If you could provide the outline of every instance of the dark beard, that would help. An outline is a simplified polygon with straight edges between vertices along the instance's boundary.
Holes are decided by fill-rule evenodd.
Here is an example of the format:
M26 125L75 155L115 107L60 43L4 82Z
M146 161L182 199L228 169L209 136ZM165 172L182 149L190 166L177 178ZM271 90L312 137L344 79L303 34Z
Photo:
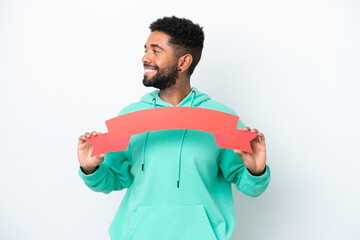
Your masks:
M175 65L167 68L162 71L157 68L157 72L155 76L149 79L145 75L143 81L144 86L149 87L154 87L158 89L163 90L172 86L175 84L179 73L177 68L177 64L173 64Z

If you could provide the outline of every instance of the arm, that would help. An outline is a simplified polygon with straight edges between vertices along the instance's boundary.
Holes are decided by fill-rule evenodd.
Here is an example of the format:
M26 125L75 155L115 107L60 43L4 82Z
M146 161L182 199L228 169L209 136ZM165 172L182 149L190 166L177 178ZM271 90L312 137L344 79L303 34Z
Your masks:
M268 166L265 167L265 171L262 175L258 176L253 176L244 164L240 156L231 149L219 149L218 164L223 174L226 181L230 182L235 184L237 189L243 193L247 195L252 197L256 197L262 194L266 189L269 183L270 179L270 170Z
M251 146L254 153L249 153L238 150L224 149L219 149L218 164L223 173L225 180L235 184L237 189L247 195L254 197L261 195L266 189L270 181L270 170L266 163L266 154L265 139L264 135L260 133L259 136L251 141ZM248 131L259 132L255 129L251 130L245 126L240 119L237 127Z
M85 141L85 137L90 137L89 133L87 133L79 138L78 151L78 157L80 165L79 174L87 186L91 189L98 192L110 193L111 191L118 190L129 187L132 183L133 177L130 172L131 168L130 161L130 144L127 151L120 151L103 154L97 156L91 157L91 153L93 148L91 144ZM91 136L96 136L97 132L92 132Z

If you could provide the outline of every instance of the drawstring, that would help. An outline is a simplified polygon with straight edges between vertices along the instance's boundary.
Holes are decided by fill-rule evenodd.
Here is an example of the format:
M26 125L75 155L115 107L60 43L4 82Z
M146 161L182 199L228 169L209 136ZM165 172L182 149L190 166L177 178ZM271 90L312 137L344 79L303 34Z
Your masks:
M181 163L181 156L183 143L186 131L186 129L184 129L183 132L180 144L178 158L178 169L177 184L177 188L179 188L180 183L180 179ZM194 97L196 93L193 89L192 91L192 95L190 105L191 108L193 104Z
M186 132L186 129L184 129L180 143L178 158L178 170L177 183L177 187L178 189L180 185L180 181L181 163L181 159L183 143ZM142 164L141 170L144 171L145 159L145 153L147 141L148 136L149 132L147 132L145 136L144 143L143 151ZM193 89L191 93L192 94L191 98L190 107L194 106L193 105L194 98L196 93ZM155 108L156 100L155 98L152 99L153 105L152 107Z
M145 153L147 141L148 136L149 132L147 132L145 136L144 143L143 151L142 164L141 170L144 171L145 157ZM152 100L153 104L152 107L155 108L156 100L154 97Z
M186 130L184 128L183 133L180 144L179 152L178 157L179 155L178 160L178 169L177 184L177 188L179 188L180 181L180 177L181 161L181 156L183 141L185 134Z

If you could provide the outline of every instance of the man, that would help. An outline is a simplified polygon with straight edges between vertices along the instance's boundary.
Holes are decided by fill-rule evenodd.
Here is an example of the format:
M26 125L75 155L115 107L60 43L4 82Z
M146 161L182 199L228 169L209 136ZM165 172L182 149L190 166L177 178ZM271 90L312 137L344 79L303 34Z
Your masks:
M264 192L270 180L269 168L266 164L265 137L260 133L251 143L253 153L229 149L218 149L212 133L190 130L172 129L145 133L132 136L127 150L114 152L91 157L92 147L85 139L91 136L96 136L98 132L86 133L79 138L78 157L81 167L79 173L87 186L93 190L108 193L115 190L128 189L109 230L111 239L157 239L188 239L201 240L230 239L235 227L235 213L230 183L236 184L237 189L254 198ZM190 86L190 77L201 57L204 35L201 27L189 20L172 17L165 17L150 24L151 33L145 45L145 54L142 60L144 67L143 85L160 89L144 96L141 101L130 105L121 111L119 115L150 108L161 107L187 106L211 109L237 115L231 109L210 99L210 97ZM257 129L244 128L244 124L239 120L238 128L258 133Z

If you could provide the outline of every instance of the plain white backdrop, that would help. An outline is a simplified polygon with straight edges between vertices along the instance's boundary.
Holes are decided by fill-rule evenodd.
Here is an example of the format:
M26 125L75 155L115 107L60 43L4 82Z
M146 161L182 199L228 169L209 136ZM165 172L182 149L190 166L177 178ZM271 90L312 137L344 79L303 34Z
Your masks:
M77 0L47 1L0 0L0 102L1 106L0 143L1 152L0 177L0 240L76 239L96 240L109 238L107 230L126 191L114 192L108 195L93 192L87 189L78 175L76 152L78 136L87 131L96 130L106 132L105 120L112 118L125 106L140 99L142 95L153 90L142 86L143 69L141 62L144 44L150 32L148 28L150 23L160 17L173 15L189 18L203 26L206 36L202 59L192 77L192 85L235 110L248 126L257 128L265 134L268 151L268 161L272 174L272 180L266 192L256 199L245 196L233 188L238 224L232 239L256 240L261 239L275 240L302 239L360 239L360 175L359 132L360 30L360 1L340 0L208 1L110 1Z

